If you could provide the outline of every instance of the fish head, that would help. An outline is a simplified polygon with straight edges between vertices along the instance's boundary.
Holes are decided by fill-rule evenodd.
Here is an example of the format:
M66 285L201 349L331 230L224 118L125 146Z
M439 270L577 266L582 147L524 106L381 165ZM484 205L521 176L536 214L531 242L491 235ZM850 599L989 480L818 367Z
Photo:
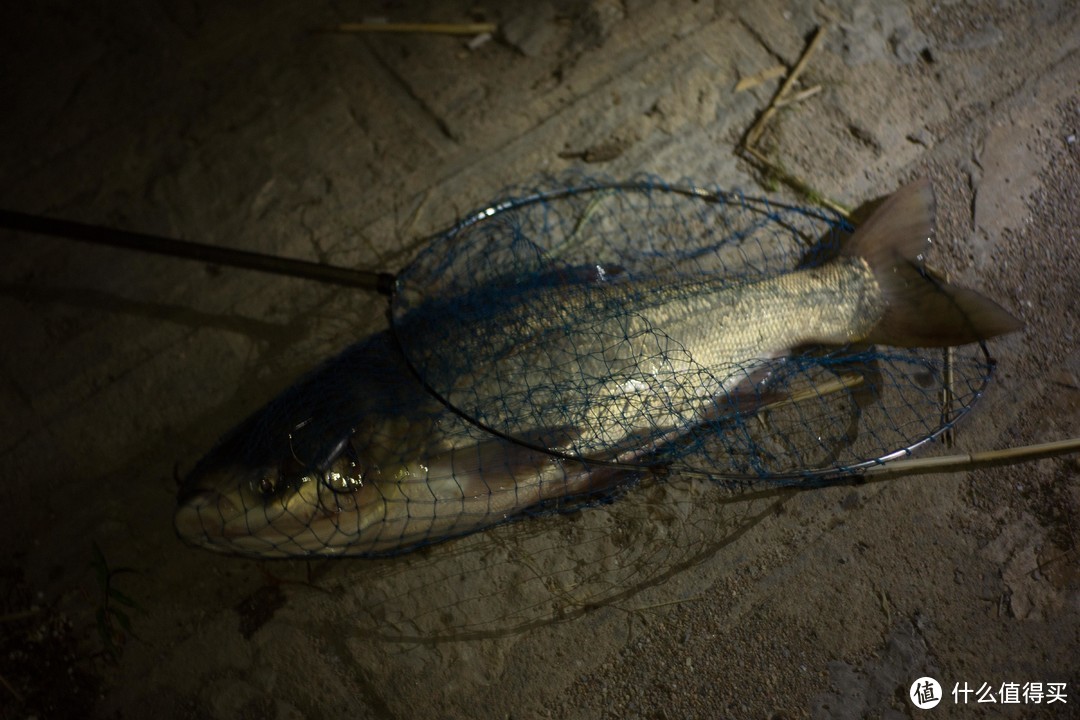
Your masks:
M326 472L297 472L287 467L276 466L246 467L232 463L214 464L203 463L183 482L173 523L179 536L187 543L217 552L264 558L339 554L356 539L362 517L364 484L359 473L345 474L331 469Z

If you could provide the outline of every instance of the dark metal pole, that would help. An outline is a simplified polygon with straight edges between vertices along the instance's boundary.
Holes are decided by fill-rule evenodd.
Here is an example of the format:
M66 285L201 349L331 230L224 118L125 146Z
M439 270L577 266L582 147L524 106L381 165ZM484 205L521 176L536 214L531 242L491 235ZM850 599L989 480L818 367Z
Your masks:
M0 227L22 232L54 236L77 241L105 245L294 277L374 291L387 295L391 294L395 278L392 274L351 269L308 261L227 248L64 220L60 220L0 209Z

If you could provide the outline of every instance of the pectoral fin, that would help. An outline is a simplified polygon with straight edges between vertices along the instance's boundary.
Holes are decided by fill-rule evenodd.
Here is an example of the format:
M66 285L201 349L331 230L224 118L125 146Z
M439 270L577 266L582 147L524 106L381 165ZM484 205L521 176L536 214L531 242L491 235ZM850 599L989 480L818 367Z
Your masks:
M532 431L522 434L521 440L528 445L497 438L453 450L433 459L429 468L429 476L442 490L435 491L445 499L451 497L484 507L487 512L510 517L522 511L539 506L544 508L560 506L564 500L602 497L625 484L632 474L623 469L592 462L561 457L544 448L557 448L570 446L582 434L573 428L559 428L554 430Z
M522 434L518 442L495 436L477 443L451 449L430 458L423 464L427 469L428 483L439 483L451 489L451 494L466 497L475 497L509 491L525 485L535 485L558 469L558 457L547 448L565 447L581 434L566 427L547 431L532 431Z

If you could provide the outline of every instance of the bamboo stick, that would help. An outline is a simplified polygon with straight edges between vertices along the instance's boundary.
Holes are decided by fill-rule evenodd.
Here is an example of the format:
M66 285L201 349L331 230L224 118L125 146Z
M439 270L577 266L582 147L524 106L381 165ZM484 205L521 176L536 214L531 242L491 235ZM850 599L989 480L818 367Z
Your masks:
M1006 449L955 455L892 461L864 471L863 475L868 478L878 479L884 477L913 474L926 474L944 472L960 472L1016 464L1080 452L1080 437L1064 440Z

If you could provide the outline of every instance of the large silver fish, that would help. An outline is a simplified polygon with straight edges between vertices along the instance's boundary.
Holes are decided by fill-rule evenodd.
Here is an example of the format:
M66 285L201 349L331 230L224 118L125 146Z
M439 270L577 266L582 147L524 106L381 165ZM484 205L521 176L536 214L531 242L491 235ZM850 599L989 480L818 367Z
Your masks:
M388 334L380 334L347 351L239 427L198 465L182 487L175 525L183 539L211 549L263 557L385 554L475 531L542 504L605 491L620 481L620 473L595 461L631 462L675 439L683 429L714 414L754 383L768 362L806 344L878 343L906 347L961 345L1015 330L1022 324L995 303L973 291L933 280L921 267L932 233L933 197L928 181L919 181L896 192L842 246L836 258L824 264L752 282L734 283L728 278L559 280L556 274L529 288L499 287L481 302L464 303L473 331L464 337L448 336L426 326L423 311L401 323L410 360L430 386L417 383ZM432 389L452 406L472 408L479 399L497 406L475 412L470 423L431 396Z

